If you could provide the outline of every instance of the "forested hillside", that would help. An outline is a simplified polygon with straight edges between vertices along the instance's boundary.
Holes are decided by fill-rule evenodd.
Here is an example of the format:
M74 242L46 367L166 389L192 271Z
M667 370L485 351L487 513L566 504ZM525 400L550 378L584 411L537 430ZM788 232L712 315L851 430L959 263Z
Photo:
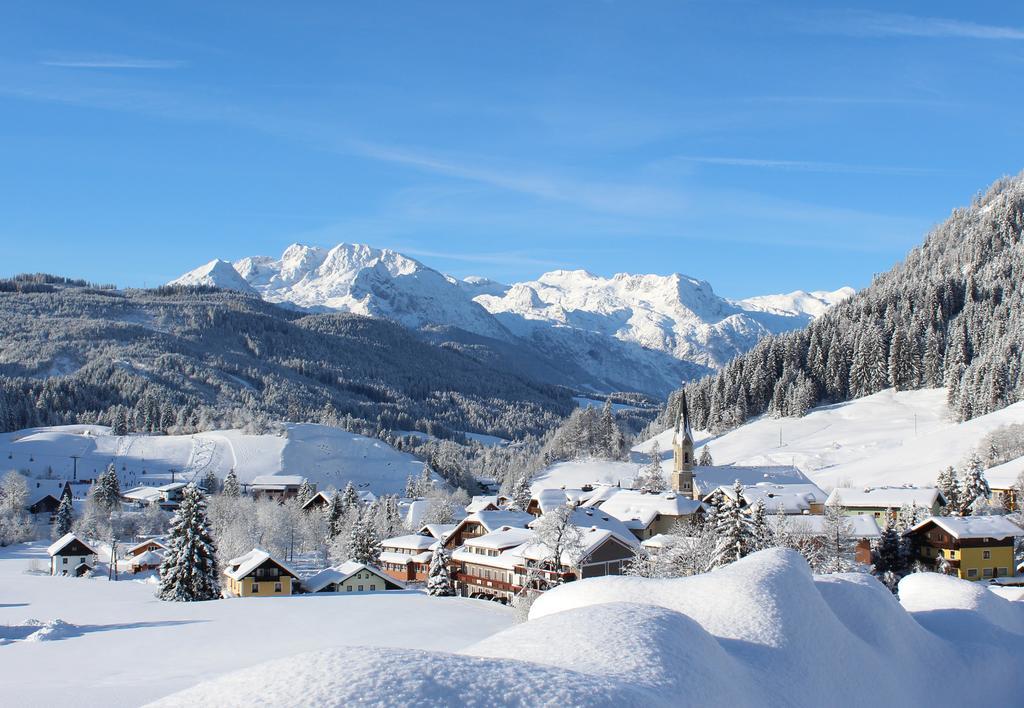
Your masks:
M0 431L73 422L102 422L123 430L188 432L219 427L258 427L270 420L321 422L356 430L422 430L442 437L469 430L509 438L544 432L574 407L568 391L502 371L464 351L433 345L396 323L353 315L307 315L248 296L205 288L166 288L144 291L120 291L47 276L0 283Z
M763 339L751 351L734 359L721 371L686 387L695 426L718 431L728 430L754 415L801 416L816 403L845 401L892 387L901 390L941 386L948 387L950 410L961 421L999 409L1023 398L1022 355L1024 351L1024 264L1024 175L1000 180L968 208L957 209L898 265L876 278L869 287L829 311L804 330ZM672 397L666 420L678 409L678 392Z

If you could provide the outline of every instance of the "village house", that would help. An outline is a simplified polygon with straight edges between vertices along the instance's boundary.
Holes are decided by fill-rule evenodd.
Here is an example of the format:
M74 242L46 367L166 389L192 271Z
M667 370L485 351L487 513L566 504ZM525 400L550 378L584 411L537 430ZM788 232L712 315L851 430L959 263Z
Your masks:
M305 512L318 511L322 512L331 506L331 499L328 495L321 491L318 491L302 505L301 509Z
M521 528L525 528L536 518L527 512L500 510L498 511L484 511L469 515L459 522L456 526L446 537L443 542L444 547L449 551L453 551L464 543L468 539L484 535L505 526Z
M1016 511L1021 500L1019 499L1020 491L1018 485L1024 474L1024 456L1000 465L987 469L984 473L991 492L991 503L996 506L1000 506L1008 511Z
M1024 535L1024 530L1003 516L987 516L946 517L934 516L918 524L905 533L917 543L920 560L936 568L945 561L959 578L970 580L984 580L1015 575L1014 558L1014 542L1016 537Z
M613 487L591 498L580 508L585 509L595 507L622 522L637 539L642 541L658 534L668 533L678 523L689 521L695 514L702 513L702 503L677 492L654 494L647 493L637 490L621 489Z
M763 502L766 511L771 514L782 513L787 515L822 514L827 497L826 493L812 482L781 484L761 481L754 484L742 485L742 506L749 509L759 501ZM721 485L703 498L703 502L720 507L726 498L735 501L735 485Z
M352 561L348 561L337 566L323 570L316 574L301 581L301 586L304 592L312 593L373 592L405 589L404 584L389 577L373 567Z
M497 495L489 495L479 496L473 496L471 501L465 508L466 512L470 514L482 511L495 511L499 509L498 500Z
M262 549L257 548L237 558L230 559L223 574L227 577L225 592L237 597L261 597L290 595L296 592L296 583L298 576L295 572L281 562L272 557L270 553Z
M280 502L296 497L300 488L306 479L299 475L261 475L253 478L252 482L248 485L250 492L254 499L268 499Z
M516 566L514 582L521 587L530 584L539 589L555 584L608 575L621 575L634 557L636 548L639 544L631 534L623 534L596 527L583 529L580 548L564 552L556 565L551 562L551 551L545 545L534 542L525 545L512 553L524 559L522 563Z
M394 579L405 582L412 581L425 581L429 574L429 568L433 554L431 549L437 544L439 540L428 535L416 534L410 534L386 539L381 542L382 550L379 560L381 570Z
M424 524L418 531L419 535L429 536L438 541L444 541L460 524Z
M29 513L40 522L51 523L60 503L60 498L64 493L71 495L70 485L68 481L31 479L27 481L27 489L26 508Z
M67 533L46 549L51 560L51 575L72 576L81 576L93 570L97 563L97 552L73 533Z
M524 527L503 526L480 535L467 537L465 542L453 551L451 562L452 576L457 594L461 596L492 599L509 603L522 588L516 583L515 568L524 564L524 559L511 551L533 540L536 533Z
M147 486L141 486L130 489L121 494L122 501L138 507L143 507L151 505L158 505L162 510L173 511L177 509L182 499L187 482L175 482L157 487Z
M125 555L125 560L129 570L134 574L158 569L162 563L167 550L166 546L154 537L140 541L126 550Z
M905 486L897 487L836 488L827 498L826 503L838 505L846 515L871 514L884 525L886 514L894 515L904 506L921 508L931 515L937 515L946 502L940 491L934 487L922 487Z

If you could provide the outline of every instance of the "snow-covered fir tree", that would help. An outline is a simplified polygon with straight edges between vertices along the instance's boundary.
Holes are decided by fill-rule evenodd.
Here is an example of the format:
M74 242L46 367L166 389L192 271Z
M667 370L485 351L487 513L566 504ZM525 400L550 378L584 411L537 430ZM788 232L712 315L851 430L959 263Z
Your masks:
M193 484L189 484L184 490L181 503L172 521L167 552L160 568L159 598L168 601L189 602L215 599L220 596L220 583L216 560L216 547L211 536L206 511L206 501L202 492Z
M61 495L59 505L55 515L54 524L54 538L60 538L71 531L74 523L74 513L72 497L69 486L65 488Z
M349 544L349 554L350 560L363 564L376 566L379 562L381 551L381 540L375 527L368 519L360 518L353 525L350 533Z
M328 521L328 538L334 539L341 535L345 525L347 509L342 494L335 490L327 511Z
M233 468L231 468L225 477L221 491L221 494L228 497L239 497L241 494L241 488L236 474Z
M890 509L886 514L886 522L883 530L872 551L872 573L895 594L898 582L906 573L905 559L901 547L901 539L894 519Z
M849 572L856 568L855 553L855 542L852 525L839 504L826 504L823 512L825 529L817 556L811 564L813 570L817 573L826 573Z
M767 508L763 500L759 499L750 507L750 552L762 550L776 546L773 529L768 520Z
M662 464L660 448L656 440L652 444L648 463L640 470L635 483L636 488L646 493L664 493L669 486L662 471L661 463Z
M426 588L429 595L434 596L452 596L456 594L449 567L450 555L443 545L439 545L432 556Z
M698 461L698 466L713 466L714 464L713 459L709 445L706 444L701 447L701 454Z
M943 508L942 513L947 515L952 514L958 514L961 507L959 495L959 487L956 470L951 465L941 470L936 480L936 487L945 499L947 505Z
M216 475L212 469L211 469L206 472L200 485L204 492L208 494L213 494L217 493L219 486L219 481Z
M743 558L751 552L752 540L751 520L743 509L744 500L743 493L743 485L737 480L733 486L733 497L723 494L723 500L715 519L715 531L717 538L717 544L714 562L716 568Z
M296 499L300 507L314 497L315 493L314 488L307 478L303 478L302 482L296 494Z
M360 498L351 481L349 481L343 491L341 497L342 506L347 510L360 508L361 503Z
M987 500L991 495L990 488L984 474L984 464L978 455L973 453L957 476L956 484L957 488L956 496L960 515L970 513L971 506L980 500Z
M115 466L112 462L103 472L99 474L94 482L94 487L93 498L96 504L110 512L115 510L120 507L121 495L119 481Z

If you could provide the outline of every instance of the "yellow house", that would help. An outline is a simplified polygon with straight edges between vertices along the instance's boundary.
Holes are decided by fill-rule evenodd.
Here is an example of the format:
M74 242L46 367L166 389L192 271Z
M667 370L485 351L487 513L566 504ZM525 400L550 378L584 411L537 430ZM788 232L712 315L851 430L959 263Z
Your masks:
M906 533L918 542L921 560L936 566L943 558L960 578L974 581L1015 575L1014 556L1014 538L1024 534L1024 530L1003 516L969 516L965 517L932 517L918 524Z
M375 568L353 561L348 561L338 566L326 569L302 581L303 590L310 593L328 592L333 593L357 593L374 592L405 589L405 585Z
M270 553L262 549L256 548L240 557L230 560L224 572L227 579L225 590L231 595L238 597L264 597L290 595L295 591L298 575L282 563L273 558Z

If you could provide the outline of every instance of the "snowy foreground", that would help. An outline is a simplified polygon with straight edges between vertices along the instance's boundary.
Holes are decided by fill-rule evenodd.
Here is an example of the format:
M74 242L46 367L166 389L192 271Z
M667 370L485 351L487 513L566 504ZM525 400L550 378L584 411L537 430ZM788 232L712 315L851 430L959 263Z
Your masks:
M18 642L0 649L0 671L12 705L48 702L42 686L67 694L84 677L91 689L75 693L89 702L112 705L141 703L160 697L159 706L375 705L860 706L871 696L902 707L970 705L983 686L998 703L1012 704L1015 676L1024 662L1024 603L1010 602L982 586L934 574L912 574L901 583L902 605L872 577L857 574L813 577L799 554L774 548L707 575L673 581L610 577L568 584L539 598L527 623L510 627L509 611L485 602L389 594L370 597L304 597L172 605L150 600L149 587L21 576L13 571L17 558L2 563L12 603L0 609L8 618L59 615L83 627L56 641ZM74 673L54 669L74 664Z
M198 603L169 603L154 599L155 584L124 579L115 583L103 578L83 579L31 575L25 572L33 563L46 564L45 543L0 548L0 683L4 706L136 706L257 663L313 650L351 646L400 647L441 651L458 651L512 625L512 611L495 603L457 598L432 598L414 591L348 595L302 595L289 597L233 599ZM300 691L284 703L293 705L307 689L288 679L287 685ZM43 626L25 623L37 619Z

